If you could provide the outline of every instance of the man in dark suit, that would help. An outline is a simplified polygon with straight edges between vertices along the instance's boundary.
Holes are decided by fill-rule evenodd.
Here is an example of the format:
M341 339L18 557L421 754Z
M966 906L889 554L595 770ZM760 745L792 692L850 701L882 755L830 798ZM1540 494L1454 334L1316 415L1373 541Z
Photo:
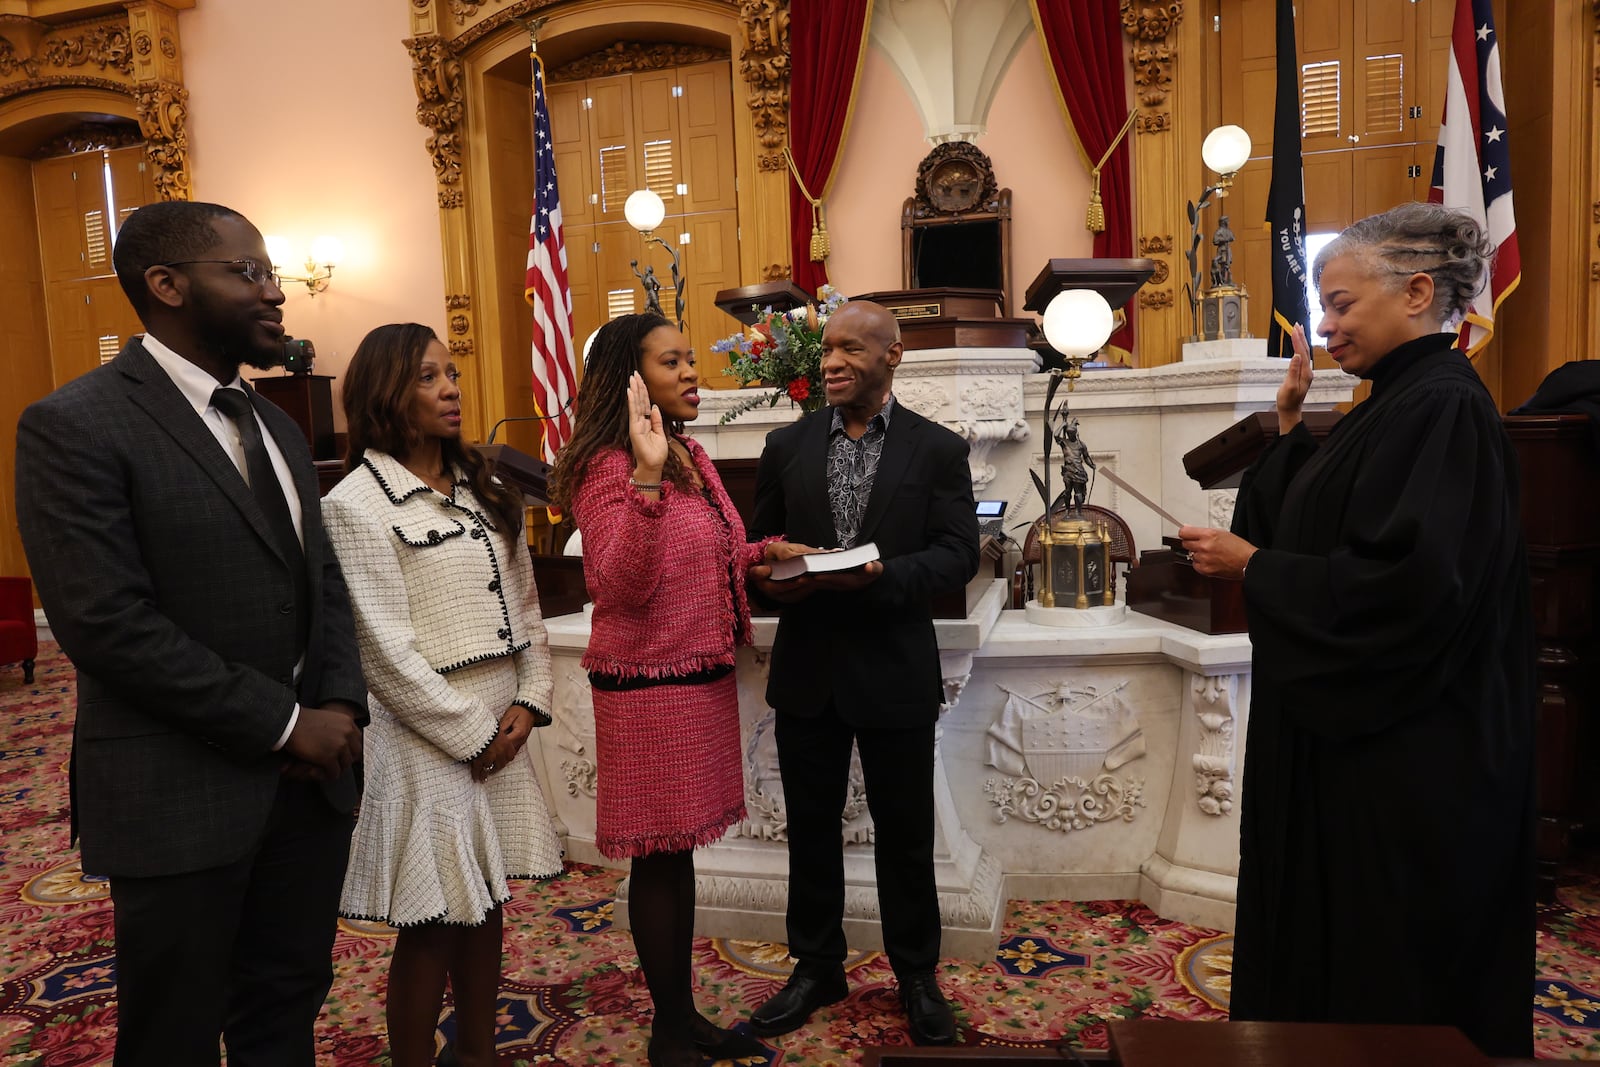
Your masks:
M935 593L961 588L978 570L978 530L964 440L894 402L890 386L903 351L895 318L881 305L847 302L831 316L824 329L822 371L829 406L769 436L759 464L752 532L824 548L876 542L882 559L858 571L815 575L774 583L762 567L751 570L759 596L782 606L765 699L776 711L775 734L788 820L790 874L787 919L790 954L798 961L789 983L753 1014L752 1029L766 1037L798 1029L816 1008L845 998L844 876L841 826L853 743L859 751L875 834L875 858L884 945L897 977L912 1036L918 1044L949 1044L955 1037L954 1018L934 979L942 929L934 876L934 731L944 692L930 604Z
M108 875L114 907L118 990L117 1067L217 1065L223 1040L231 1067L312 1067L314 1024L332 981L331 950L356 801L365 693L346 588L321 526L316 479L305 437L291 419L240 381L238 365L272 366L282 351L281 293L262 236L244 217L219 205L171 201L138 209L122 226L113 253L119 281L147 329L110 362L60 388L25 411L18 427L17 488L19 523L33 577L54 633L79 672L72 765L72 810L85 872Z

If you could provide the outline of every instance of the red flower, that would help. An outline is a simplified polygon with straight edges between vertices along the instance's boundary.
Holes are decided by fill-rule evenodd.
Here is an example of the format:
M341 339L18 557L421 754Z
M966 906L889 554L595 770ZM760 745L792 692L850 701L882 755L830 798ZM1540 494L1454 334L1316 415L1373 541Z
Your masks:
M765 352L768 347L768 342L758 339L750 343L750 353L752 357L758 358Z
M808 379L802 378L793 379L788 385L787 392L791 399L796 402L804 402L810 395L810 385Z

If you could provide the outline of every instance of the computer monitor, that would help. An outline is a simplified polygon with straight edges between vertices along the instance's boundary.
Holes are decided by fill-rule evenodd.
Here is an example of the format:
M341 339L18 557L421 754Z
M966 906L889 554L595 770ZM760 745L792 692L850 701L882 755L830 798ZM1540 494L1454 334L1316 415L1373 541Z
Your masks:
M979 521L980 535L992 536L998 540L1003 537L1003 527L1007 504L1004 500L977 500L976 505L976 514Z

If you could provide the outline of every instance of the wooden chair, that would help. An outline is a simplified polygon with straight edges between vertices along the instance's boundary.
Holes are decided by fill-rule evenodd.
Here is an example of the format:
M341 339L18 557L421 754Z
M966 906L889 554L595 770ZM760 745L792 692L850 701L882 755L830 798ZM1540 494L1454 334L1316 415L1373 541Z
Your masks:
M38 649L37 632L34 614L31 579L24 577L0 577L0 664L21 662L25 685L34 681L34 670Z
M1014 569L1012 581L1012 609L1023 609L1029 600L1035 599L1035 567L1042 562L1042 546L1039 539L1047 517L1042 515L1030 525L1023 541L1020 561ZM1084 517L1091 521L1104 522L1109 531L1108 557L1112 566L1112 581L1116 579L1116 564L1124 564L1124 571L1138 566L1138 555L1134 539L1126 522L1113 511L1096 505L1084 504L1081 508ZM1060 516L1064 509L1058 509L1053 515Z

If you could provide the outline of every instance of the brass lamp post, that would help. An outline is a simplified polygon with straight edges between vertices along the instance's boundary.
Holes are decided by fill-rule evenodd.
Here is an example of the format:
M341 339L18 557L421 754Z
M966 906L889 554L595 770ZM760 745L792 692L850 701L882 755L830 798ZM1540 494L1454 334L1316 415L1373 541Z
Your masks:
M1186 256L1191 274L1188 290L1192 316L1193 340L1213 340L1246 336L1247 292L1233 280L1231 245L1235 239L1225 210L1225 200L1236 174L1248 160L1252 147L1248 133L1236 125L1225 125L1212 130L1202 144L1202 157L1207 167L1219 174L1218 181L1204 190L1197 206L1193 201L1187 205L1191 226L1191 246ZM1220 220L1212 239L1214 253L1209 266L1209 286L1204 284L1198 255L1201 239L1199 230L1201 214L1214 197L1219 201Z
M1051 346L1065 357L1066 369L1053 371L1045 402L1045 471L1043 480L1035 479L1045 504L1046 520L1040 534L1042 573L1038 603L1043 607L1095 608L1114 604L1115 587L1110 577L1109 533L1104 524L1084 519L1082 508L1088 497L1088 472L1093 465L1065 398L1058 411L1051 411L1055 393L1064 379L1071 393L1084 363L1106 343L1115 325L1112 309L1100 294L1090 289L1060 291L1048 304L1043 315L1043 331ZM1063 457L1063 507L1058 514L1050 488L1050 445L1059 443Z

